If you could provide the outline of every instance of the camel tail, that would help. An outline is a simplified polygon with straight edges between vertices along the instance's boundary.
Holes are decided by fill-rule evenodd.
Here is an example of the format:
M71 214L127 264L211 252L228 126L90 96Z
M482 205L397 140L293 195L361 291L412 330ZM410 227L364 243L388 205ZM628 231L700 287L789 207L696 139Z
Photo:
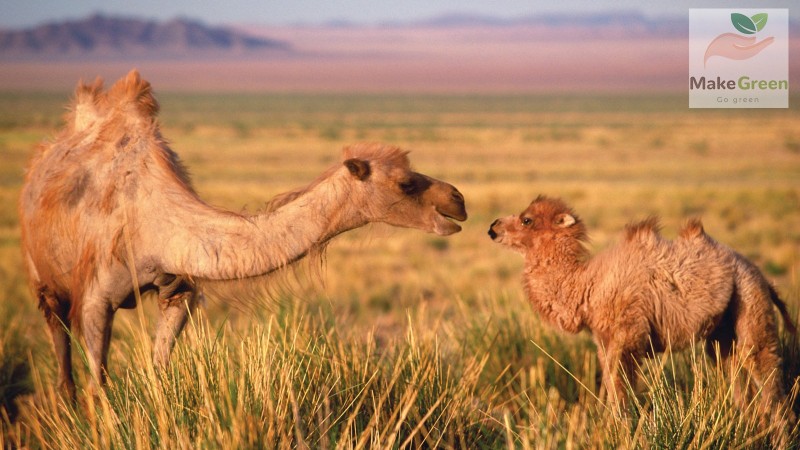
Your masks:
M797 329L795 325L792 320L785 303L781 300L778 294L772 285L769 285L769 289L770 295L772 301L778 309L784 321L785 328L793 335L797 335Z

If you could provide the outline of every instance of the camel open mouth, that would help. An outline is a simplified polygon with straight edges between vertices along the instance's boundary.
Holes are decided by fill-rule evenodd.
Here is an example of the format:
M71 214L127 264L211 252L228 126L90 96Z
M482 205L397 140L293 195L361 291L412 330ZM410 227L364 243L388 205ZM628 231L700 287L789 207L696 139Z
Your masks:
M467 218L467 214L465 209L461 206L460 211L448 211L436 208L437 215L434 218L434 232L439 235L444 236L450 235L458 232L462 230L461 226L454 222L455 221L464 222Z

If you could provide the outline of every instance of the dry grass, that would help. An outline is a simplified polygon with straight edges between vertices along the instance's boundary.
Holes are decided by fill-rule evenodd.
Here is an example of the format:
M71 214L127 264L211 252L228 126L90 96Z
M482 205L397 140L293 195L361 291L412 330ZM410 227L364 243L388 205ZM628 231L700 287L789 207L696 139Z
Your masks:
M18 416L1 420L0 446L41 448L128 447L209 447L354 448L375 447L512 448L658 447L677 448L767 447L770 434L756 423L757 411L743 411L731 401L724 372L693 351L659 359L645 365L637 404L621 419L597 398L597 364L589 335L563 336L542 325L524 301L520 285L521 259L490 242L485 233L493 218L520 211L539 193L562 197L579 210L589 226L594 250L608 245L627 221L658 213L669 236L689 216L702 216L708 232L752 258L764 270L796 313L800 296L800 155L794 145L800 138L800 115L794 111L688 111L684 96L531 96L161 95L163 132L188 165L201 196L225 208L257 210L273 195L308 181L338 158L339 148L354 141L386 141L412 149L412 161L418 170L454 183L464 192L470 217L462 233L445 239L376 225L341 236L329 248L323 286L301 285L255 314L231 308L223 297L212 300L182 336L169 373L153 372L144 340L152 335L157 311L146 298L143 325L135 312L119 312L110 357L111 383L105 394L72 407L51 391L56 366L44 327L21 272L15 205L25 161L35 143L55 131L66 95L4 95L0 111L0 394L20 406ZM800 344L784 336L788 387L800 372ZM85 385L85 364L79 360L79 384Z

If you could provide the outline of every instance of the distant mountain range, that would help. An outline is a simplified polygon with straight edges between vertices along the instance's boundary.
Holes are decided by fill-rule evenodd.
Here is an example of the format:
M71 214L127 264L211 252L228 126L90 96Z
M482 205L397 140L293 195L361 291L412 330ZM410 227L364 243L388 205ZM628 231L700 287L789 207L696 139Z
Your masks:
M0 59L43 59L68 60L91 58L116 59L133 57L154 59L169 58L190 59L200 57L205 58L226 55L261 54L265 51L292 52L292 44L287 40L271 39L262 32L252 33L248 31L260 28L267 30L274 27L243 26L212 27L191 19L179 18L164 22L130 17L121 17L96 14L84 19L54 22L19 30L0 30ZM618 12L584 15L540 15L509 19L487 16L452 13L421 21L384 23L377 26L389 28L433 28L437 29L479 27L549 29L565 29L574 38L580 38L588 33L593 36L613 34L619 36L678 36L688 34L688 19L684 18L650 19L637 12ZM310 26L314 28L357 29L371 26L340 21Z
M632 34L638 34L647 33L652 35L671 36L688 33L688 17L671 17L649 18L636 11L618 11L614 12L583 14L542 14L512 18L501 18L488 16L457 13L447 14L414 23L418 26L439 27L449 27L453 28L473 26L496 27L576 28L591 29L605 29L614 28L627 31Z
M237 30L221 27L211 27L189 19L179 18L165 22L126 17L114 17L97 14L81 20L56 22L21 30L0 30L0 57L16 59L42 58L71 59L83 57L96 57L107 58L136 56L141 57L190 57L194 55L208 56L225 52L244 52L260 50L290 51L290 45L282 41L252 36Z

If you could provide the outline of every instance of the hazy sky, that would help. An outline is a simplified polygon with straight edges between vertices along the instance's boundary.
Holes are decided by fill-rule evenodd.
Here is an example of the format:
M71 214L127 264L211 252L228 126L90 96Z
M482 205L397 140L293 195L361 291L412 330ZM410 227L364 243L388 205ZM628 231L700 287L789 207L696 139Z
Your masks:
M185 0L4 0L0 6L0 28L21 28L46 22L80 18L96 12L119 15L133 15L146 18L169 19L179 16L202 20L209 24L241 23L264 24L318 23L336 20L344 20L364 24L423 19L447 13L475 13L507 18L542 13L582 13L615 10L636 10L651 16L688 14L689 7L751 7L758 2L758 7L790 8L790 16L797 18L800 8L789 6L797 0L740 1L740 6L728 0L690 1L686 0L652 1L630 0L607 1L579 0L546 1L536 0L270 0L231 0L219 1Z

